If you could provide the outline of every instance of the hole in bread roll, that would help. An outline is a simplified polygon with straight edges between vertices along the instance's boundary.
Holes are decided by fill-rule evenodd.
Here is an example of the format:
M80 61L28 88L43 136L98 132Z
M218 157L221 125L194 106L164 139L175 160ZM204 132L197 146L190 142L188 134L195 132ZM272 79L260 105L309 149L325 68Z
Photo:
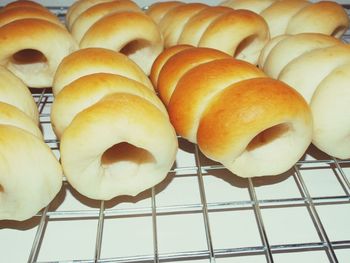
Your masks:
M4 189L2 185L0 183L0 193L4 192Z
M148 47L149 47L149 42L144 40L135 40L126 44L119 52L127 56L131 56L140 50L144 49Z
M123 176L129 176L136 175L141 166L149 164L154 164L156 161L152 154L145 150L125 142L122 142L111 147L104 152L101 158L101 162L102 166L107 174L114 175Z
M276 139L281 137L290 131L290 125L286 124L280 124L269 128L261 132L252 139L248 145L246 149L248 151L252 151L265 145L275 140Z
M241 53L245 50L250 46L254 44L252 43L256 40L257 36L255 35L251 35L240 42L235 51L234 56L235 58L239 58L243 56L241 55L245 56Z
M26 64L43 63L47 63L47 60L45 56L39 51L32 49L25 49L19 51L12 56L12 63L17 64Z
M331 36L335 37L336 38L341 38L341 37L347 29L347 28L343 26L341 26L337 27L332 33Z

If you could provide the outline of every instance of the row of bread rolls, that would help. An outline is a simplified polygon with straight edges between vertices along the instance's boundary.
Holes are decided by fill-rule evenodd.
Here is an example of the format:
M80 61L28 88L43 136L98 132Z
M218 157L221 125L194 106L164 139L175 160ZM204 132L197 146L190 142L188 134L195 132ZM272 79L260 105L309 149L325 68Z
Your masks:
M340 38L349 26L349 18L344 8L339 4L333 1L321 1L312 3L311 1L305 0L225 0L219 5L230 7L236 9L244 9L253 11L261 15L268 24L271 38L279 35L288 34L296 34L309 32L325 34Z
M278 79L294 87L305 99L309 104L311 108L314 122L313 139L313 144L329 155L343 159L350 158L350 89L349 85L350 79L350 46L332 37L323 34L307 33L295 35L284 35L272 39L264 49L260 57L259 66L270 76Z
M77 44L64 26L55 15L41 5L32 1L16 1L7 5L0 9L0 65L5 66L18 77L28 86L34 88L50 87L57 67L58 65L65 56L77 49Z
M151 83L144 73L134 62L124 55L111 50L99 48L86 48L75 52L64 58L56 73L53 89L56 94L52 107L51 119L54 130L60 141L60 150L62 167L69 183L80 193L90 198L102 200L107 200L119 195L136 195L162 181L167 175L175 160L177 149L177 139L175 131L170 123L166 109L156 94Z
M310 109L301 95L295 90L282 82L268 77L259 69L250 63L235 59L223 52L208 48L198 48L185 45L167 48L156 60L152 69L151 78L161 98L168 110L171 121L179 135L193 143L197 143L200 149L208 158L220 162L228 169L239 176L244 177L275 175L285 172L293 166L303 155L311 142L312 132L312 118Z
M24 220L34 216L37 212L50 203L59 191L62 184L62 170L61 166L49 147L45 143L41 132L38 126L38 109L30 92L22 81L5 68L0 66L0 166L0 220L8 219L19 220Z
M119 195L135 195L155 185L164 179L175 160L177 141L173 125L179 135L198 145L206 156L221 163L234 173L243 177L277 175L289 169L305 152L312 139L316 146L333 156L348 159L348 144L342 142L348 138L348 113L341 115L334 108L345 112L349 96L346 88L348 48L335 38L320 36L313 42L299 36L291 37L284 35L269 42L269 30L264 19L252 11L177 2L158 3L151 6L145 15L134 2L123 0L79 0L69 8L66 21L72 37L59 21L42 6L23 0L20 5L10 4L0 12L0 53L6 66L31 87L52 86L55 97L51 115L54 131L60 140L61 162L65 174L70 184L83 195L94 199L107 200ZM30 211L4 213L3 218L24 220L47 204L57 194L61 180L61 168L49 150L47 156L42 156L43 169L50 169L52 187L34 201ZM320 63L335 55L345 55L323 65L326 79L322 89L309 86L319 82L319 78L307 78L300 84L302 73L309 72ZM16 194L10 187L14 182L5 177L4 183L0 182L0 196L6 196L7 191L22 201L27 197L17 190ZM287 63L309 52L308 56L289 70L282 69ZM22 59L34 49L41 57L32 64ZM255 64L261 56L259 65L269 75L285 82L274 80L245 60ZM166 108L157 97L147 76L148 72ZM293 39L291 46L282 48L288 39ZM279 76L276 72L285 72L286 79ZM7 132L8 139L17 132ZM342 32L342 25L333 32ZM25 37L25 30L34 38ZM338 105L338 96L345 96ZM8 158L13 158L11 151L7 151ZM163 37L166 51L160 54L163 48ZM338 82L338 88L328 89ZM312 96L315 89L320 96ZM55 41L42 41L43 37ZM338 133L330 139L335 129ZM319 60L312 60L324 53ZM123 55L112 50L122 51ZM45 185L39 185L41 191Z
M155 59L163 49L163 40L160 32L154 21L142 11L140 7L134 2L129 0L81 0L74 3L68 10L66 18L67 26L75 39L79 44L80 48L98 47L111 49L116 51L120 51L126 55L140 66L146 74L149 74L152 64Z

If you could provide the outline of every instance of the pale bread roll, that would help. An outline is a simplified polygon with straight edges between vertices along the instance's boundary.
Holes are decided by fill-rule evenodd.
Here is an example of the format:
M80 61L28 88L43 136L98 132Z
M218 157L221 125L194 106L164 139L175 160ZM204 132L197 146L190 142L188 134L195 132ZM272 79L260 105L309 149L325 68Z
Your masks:
M5 68L0 67L0 138L1 142L0 153L0 220L26 220L36 215L41 209L49 204L60 190L62 183L62 169L58 161L51 150L44 142L42 133L38 126L38 110L33 98L24 83Z
M6 24L0 28L0 64L7 67L13 73L17 76L29 87L38 88L51 87L54 74L58 65L65 56L77 49L77 45L69 33L61 26L43 19L33 18L24 18Z
M60 87L52 106L51 118L55 132L61 141L60 150L63 169L69 183L80 193L90 198L102 200L108 200L120 195L136 195L164 180L171 168L175 160L178 144L176 134L171 124L166 110L146 76L135 63L124 55L113 51L99 48L81 50L68 56L61 64L55 78Z
M237 10L240 9L250 10L259 14L265 19L269 27L271 38L284 34L315 33L320 33L335 36L333 37L339 38L345 33L349 26L349 18L344 8L339 4L333 1L323 1L311 3L311 1L303 0L226 0L219 5L227 6Z
M15 1L8 4L0 10L0 65L4 66L23 81L25 85L34 88L40 88L51 87L54 74L58 65L64 57L78 48L77 44L58 17L49 10L40 4L33 1L25 1Z
M124 54L140 66L146 75L149 74L153 62L163 49L163 38L156 24L152 18L144 13L141 9L135 2L127 0L81 0L71 5L68 11L66 18L69 29L78 42L81 49L95 47L110 49Z
M266 46L266 50L263 50L261 62L261 67L266 73L279 79L295 88L305 99L310 105L314 121L313 139L312 143L322 151L331 156L343 159L350 158L350 149L349 145L350 125L348 120L350 119L350 110L348 110L348 87L346 83L349 81L350 46L330 36L310 33L304 33L296 35L286 35L276 44Z
M109 15L116 12L131 11L142 12L139 6L135 3L131 1L119 0L121 1L114 1L99 3L91 7L79 15L73 24L71 28L71 32L73 36L79 44L85 34L93 24L105 16Z
M25 220L32 217L51 202L60 190L62 183L62 169L58 161L48 146L40 139L29 132L15 126L0 124L1 143L0 152L0 220L8 219L11 220Z

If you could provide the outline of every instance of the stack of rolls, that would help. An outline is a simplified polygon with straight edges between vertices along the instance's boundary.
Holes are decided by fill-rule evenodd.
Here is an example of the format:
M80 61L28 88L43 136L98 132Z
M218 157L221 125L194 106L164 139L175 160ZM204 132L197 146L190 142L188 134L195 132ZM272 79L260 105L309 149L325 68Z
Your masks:
M55 98L52 106L51 117L53 128L60 141L61 164L68 181L78 192L92 199L108 200L120 195L136 195L162 181L167 175L175 160L177 149L177 139L175 131L170 122L166 109L156 94L150 81L138 65L123 54L108 49L98 48L87 48L76 51L64 59L57 70L53 87Z
M345 33L349 26L349 19L347 13L341 5L333 1L328 1L312 2L305 0L225 0L219 5L230 7L236 10L241 9L250 10L259 14L265 19L268 24L271 38L284 34L315 33L320 33L335 36L333 37L339 38Z
M280 80L294 87L305 99L309 103L312 113L314 122L313 139L313 144L321 150L331 156L343 159L350 158L350 90L349 86L350 76L350 46L333 37L321 34L311 33L303 33L295 35L285 35L277 37L271 40L264 49L259 60L259 66L270 76Z
M61 166L49 147L45 143L41 132L38 126L38 110L33 98L29 90L22 81L5 68L0 66L0 138L1 142L0 153L0 220L25 220L30 218L51 202L60 190L62 184L63 174Z
M79 44L80 48L97 47L106 48L120 52L126 55L140 66L146 74L149 74L151 66L155 59L163 49L163 39L157 26L153 20L143 12L137 4L129 0L81 0L74 3L68 10L66 18L67 27L71 32L73 36Z
M17 76L28 86L32 88L36 88L51 87L53 78L58 65L64 57L74 51L78 48L76 42L65 27L54 14L40 4L30 1L17 1L9 4L0 9L0 65L4 66Z
M246 10L233 10L232 8L215 6L210 6L200 3L192 3L188 4L181 2L159 2L152 4L145 12L157 22L164 38L164 42L165 48L181 44L186 44L198 47L207 47L220 50L234 57L251 63L256 64L261 50L269 39L269 32L267 24L261 16L253 12Z
M172 123L178 134L193 143L197 143L201 151L209 158L221 163L228 169L237 175L243 177L265 176L281 174L291 168L303 155L311 142L312 132L312 118L310 109L303 97L295 90L283 82L267 77L263 72L255 66L247 62L235 59L223 52L214 49L193 47L186 45L179 45L167 49L158 57L153 66L150 76L163 102L166 106Z

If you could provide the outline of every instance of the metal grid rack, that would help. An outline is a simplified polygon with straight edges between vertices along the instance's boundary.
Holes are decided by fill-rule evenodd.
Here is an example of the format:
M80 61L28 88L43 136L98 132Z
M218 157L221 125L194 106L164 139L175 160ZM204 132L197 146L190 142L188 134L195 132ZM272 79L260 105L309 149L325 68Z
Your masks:
M270 178L241 179L231 174L221 165L205 158L196 146L179 138L180 150L175 164L164 182L136 197L119 197L108 202L92 201L78 194L64 180L62 189L55 200L35 217L23 223L10 222L0 222L0 262L179 262L216 262L220 263L231 262L348 262L350 258L350 224L348 219L350 214L350 160L340 160L327 156L311 146L303 160L299 162L289 171L282 175ZM51 90L47 89L39 93L32 91L40 112L40 121L44 131L45 141L59 158L59 147L58 142L52 133L49 114L53 100ZM64 15L65 10L61 8L53 10ZM12 251L12 247L17 247L17 251Z

